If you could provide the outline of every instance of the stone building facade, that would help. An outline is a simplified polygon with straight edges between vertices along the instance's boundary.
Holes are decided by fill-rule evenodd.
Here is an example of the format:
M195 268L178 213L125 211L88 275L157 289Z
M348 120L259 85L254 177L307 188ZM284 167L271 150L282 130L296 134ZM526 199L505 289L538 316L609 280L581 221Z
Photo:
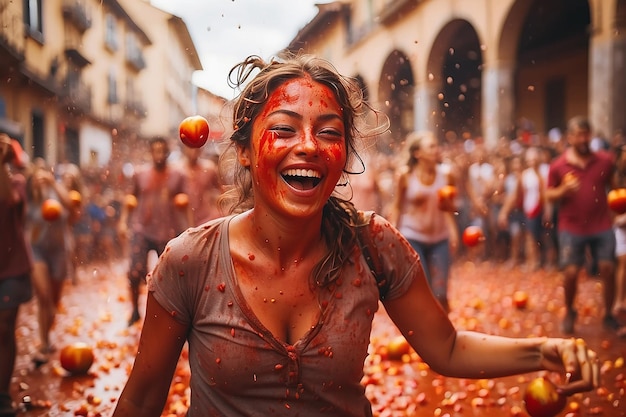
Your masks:
M83 166L95 165L116 170L125 162L146 158L146 146L136 146L153 135L164 135L176 140L179 122L186 116L197 113L207 114L222 106L225 100L208 92L201 93L209 98L198 101L198 88L192 84L192 74L202 67L186 25L180 18L153 7L148 0L0 0L0 129L19 139L31 158L43 158L51 165L67 161Z
M521 129L544 135L552 128L564 129L568 118L580 114L589 116L597 134L609 138L617 131L626 129L626 0L342 0L318 5L318 13L291 41L288 50L310 52L330 60L343 73L357 78L362 84L371 103L388 114L391 120L390 142L400 141L407 132L414 130L433 130L441 137L481 136L489 144L495 144L499 138L516 136Z

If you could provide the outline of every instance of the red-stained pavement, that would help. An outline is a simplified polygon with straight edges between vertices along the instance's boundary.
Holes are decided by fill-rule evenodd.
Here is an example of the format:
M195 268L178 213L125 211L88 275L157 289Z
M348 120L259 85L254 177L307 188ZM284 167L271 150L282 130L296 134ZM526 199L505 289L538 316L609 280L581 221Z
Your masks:
M76 284L67 283L61 307L51 339L58 349L74 341L85 341L94 347L96 359L87 376L69 376L60 365L58 351L47 364L38 369L33 368L31 357L38 345L36 304L32 301L23 307L19 318L18 337L19 354L13 379L12 392L14 400L25 401L22 416L110 416L132 365L140 330L140 323L129 329L126 325L129 309L123 263L117 263L109 267L96 265L80 269ZM376 317L372 340L371 354L365 365L367 393L372 402L376 416L438 416L442 417L481 416L527 416L522 400L525 384L539 373L491 380L463 380L438 376L414 354L405 355L403 361L388 361L385 355L386 342L398 334L382 310ZM564 311L559 273L540 271L530 273L497 265L457 262L453 269L450 285L451 318L458 328L473 329L495 334L523 337L531 335L562 336L559 327ZM576 336L585 338L598 353L602 364L602 382L599 389L570 397L566 409L558 416L626 416L626 384L625 377L626 339L620 339L602 328L601 283L581 275L577 305L579 312ZM188 395L187 383L188 371L183 353L172 386L164 416L183 416L185 411ZM513 304L512 297L517 290L526 291L529 297L527 308L519 309ZM549 374L557 381L560 375Z

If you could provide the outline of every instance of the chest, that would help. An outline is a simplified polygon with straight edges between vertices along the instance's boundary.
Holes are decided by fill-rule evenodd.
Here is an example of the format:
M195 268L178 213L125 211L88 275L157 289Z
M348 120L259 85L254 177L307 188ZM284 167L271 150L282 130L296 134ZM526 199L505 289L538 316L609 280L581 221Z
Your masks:
M248 270L243 278L240 269L220 262L216 264L201 292L200 310L195 316L189 339L190 347L190 361L196 361L203 371L194 373L197 378L209 378L205 383L230 395L239 395L243 392L257 392L262 387L284 397L285 387L297 387L304 383L309 387L317 386L321 388L331 383L340 385L357 384L361 376L369 342L372 320L378 306L377 287L362 265L346 265L346 278L332 287L313 290L296 282L309 282L297 269L290 270L285 276L272 276L271 280L247 275L258 271Z
M284 267L272 267L268 261L259 259L252 262L245 262L238 257L233 260L235 278L246 305L263 326L269 330L276 338L287 343L293 343L301 338L318 323L321 314L320 305L320 289L312 282L311 273L316 262L312 258L296 260L291 264Z
M427 178L421 177L413 173L407 177L407 180L405 194L406 201L412 203L422 203L428 200L436 204L437 200L437 193L440 188L444 187L447 183L445 176L440 173L437 173Z
M183 178L179 173L173 170L168 170L161 172L153 170L147 170L139 173L136 177L136 185L137 193L143 197L160 197L167 200L172 194L182 190Z

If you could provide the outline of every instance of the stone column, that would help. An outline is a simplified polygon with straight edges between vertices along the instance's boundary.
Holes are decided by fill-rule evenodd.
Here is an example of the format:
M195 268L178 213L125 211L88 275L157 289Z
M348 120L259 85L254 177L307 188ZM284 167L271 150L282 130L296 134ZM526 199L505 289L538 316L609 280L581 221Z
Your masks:
M513 73L514 63L505 62L484 63L482 75L482 131L485 142L488 147L494 147L497 143L500 137L509 133L512 129L515 123L514 116L514 75Z
M607 14L603 20L599 18L592 32L589 48L589 79L588 86L589 90L588 115L593 129L604 134L609 140L616 129L626 129L626 35L623 27L614 27L620 23L614 21L613 14Z
M607 134L613 134L615 130L620 129L626 133L626 35L625 28L621 28L618 33L622 34L614 39L613 66L613 73L614 77L613 82L613 117L612 130Z
M424 81L417 84L414 91L414 123L416 131L427 131L438 132L437 128L435 125L437 118L433 115L437 110L436 94L432 85L433 83L428 81Z

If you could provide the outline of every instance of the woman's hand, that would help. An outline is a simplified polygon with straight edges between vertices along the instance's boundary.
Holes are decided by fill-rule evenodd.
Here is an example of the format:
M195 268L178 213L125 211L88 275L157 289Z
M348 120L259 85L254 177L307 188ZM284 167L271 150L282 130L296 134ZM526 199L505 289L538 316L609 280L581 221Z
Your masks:
M565 373L565 383L558 386L560 394L571 395L578 392L589 391L599 385L599 375L598 358L596 352L590 349L582 338L577 339L573 338L569 339L549 338L541 345L542 363L543 367L548 370Z

